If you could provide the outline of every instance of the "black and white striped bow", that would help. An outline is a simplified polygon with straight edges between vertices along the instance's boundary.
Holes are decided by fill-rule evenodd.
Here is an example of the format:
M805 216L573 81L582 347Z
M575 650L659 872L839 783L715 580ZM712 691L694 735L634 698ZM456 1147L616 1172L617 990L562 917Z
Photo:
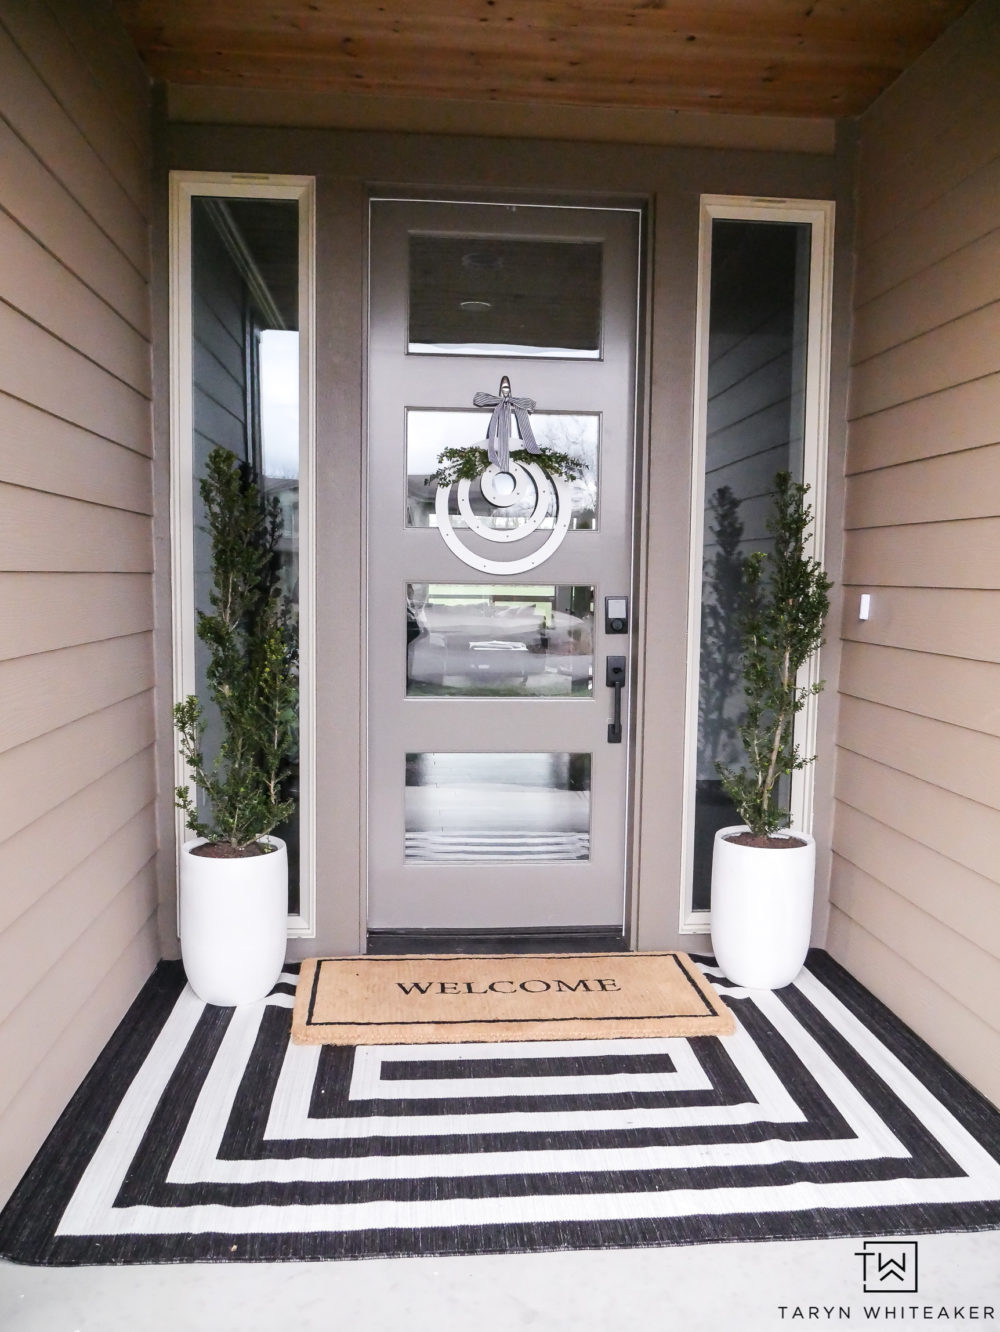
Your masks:
M517 423L522 445L529 453L539 454L540 450L534 437L528 414L535 409L535 399L512 397L506 376L501 383L500 395L477 391L473 400L475 406L493 408L486 439L489 459L503 472L509 471L511 424L512 414Z

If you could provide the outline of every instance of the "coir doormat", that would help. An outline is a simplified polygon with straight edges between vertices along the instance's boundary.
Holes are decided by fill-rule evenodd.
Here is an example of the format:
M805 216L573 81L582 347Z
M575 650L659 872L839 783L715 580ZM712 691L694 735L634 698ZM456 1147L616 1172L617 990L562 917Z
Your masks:
M0 1258L47 1265L276 1261L523 1252L845 1236L896 1236L1000 1227L1000 1115L827 956L815 953L795 983L775 993L732 986L711 963L701 964L735 1015L733 1036L406 1046L295 1045L289 1034L297 967L288 967L269 999L231 1010L205 1005L186 987L179 964L162 963L67 1109L0 1217Z
M340 957L312 959L302 964L293 1018L292 1039L301 1044L376 1045L712 1036L731 1035L734 1025L731 1012L687 955L679 952L606 954Z

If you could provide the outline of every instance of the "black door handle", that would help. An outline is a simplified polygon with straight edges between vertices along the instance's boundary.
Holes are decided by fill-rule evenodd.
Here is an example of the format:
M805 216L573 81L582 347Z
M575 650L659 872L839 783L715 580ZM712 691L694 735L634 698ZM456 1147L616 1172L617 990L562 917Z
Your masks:
M622 728L621 713L622 691L624 687L626 678L626 656L609 655L606 660L606 682L607 686L614 689L613 720L608 724L608 743L622 743Z

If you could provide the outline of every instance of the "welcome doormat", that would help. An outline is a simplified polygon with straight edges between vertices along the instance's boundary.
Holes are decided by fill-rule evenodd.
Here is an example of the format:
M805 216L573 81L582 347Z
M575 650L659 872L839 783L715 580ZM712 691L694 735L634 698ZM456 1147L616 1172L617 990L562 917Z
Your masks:
M735 1015L732 1037L367 1047L297 1045L289 1038L296 970L289 967L269 999L233 1010L206 1006L185 986L179 964L162 964L87 1078L0 1218L0 1255L16 1262L51 1265L266 1261L517 1252L845 1236L899 1236L1000 1227L1000 1114L821 952L791 987L773 993L735 988L707 963L704 969Z
M685 953L434 956L378 956L312 959L302 964L291 1029L295 1042L343 1045L455 1043L719 1035L730 1035L735 1025L730 1011Z

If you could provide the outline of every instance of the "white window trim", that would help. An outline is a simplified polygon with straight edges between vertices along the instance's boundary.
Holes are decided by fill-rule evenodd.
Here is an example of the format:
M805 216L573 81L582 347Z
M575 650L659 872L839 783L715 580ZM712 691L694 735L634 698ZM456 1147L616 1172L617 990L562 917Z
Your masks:
M809 501L814 511L812 550L821 561L824 551L829 412L829 382L832 327L832 287L835 204L829 201L747 198L714 195L701 198L692 473L683 815L679 930L683 934L704 934L710 930L711 911L693 909L692 892L697 734L704 527L708 352L712 223L715 218L811 224L811 242L803 462L803 479L810 487ZM790 804L791 826L806 832L812 831L814 764L793 773ZM797 738L804 755L815 753L819 699L810 697L796 723ZM818 653L803 670L799 683L806 686L820 680Z
M314 937L316 930L315 798L315 417L314 413L315 317L315 178L281 175L172 171L169 197L171 550L174 702L182 701L195 687L195 621L193 567L193 521L191 233L191 200L197 196L299 200L299 277L300 413L299 418L300 492L299 668L300 676L300 912L288 916L288 937ZM184 785L191 779L174 737L175 785ZM186 831L183 813L175 811L178 862Z

